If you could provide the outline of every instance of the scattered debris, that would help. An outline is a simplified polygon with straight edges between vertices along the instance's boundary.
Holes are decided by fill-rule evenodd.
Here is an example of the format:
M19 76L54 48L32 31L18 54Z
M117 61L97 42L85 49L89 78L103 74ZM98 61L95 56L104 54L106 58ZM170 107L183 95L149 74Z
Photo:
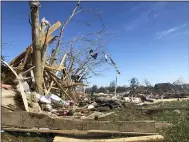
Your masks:
M147 141L151 140L156 141L161 141L165 138L160 135L155 135L156 133L155 121L103 121L103 118L114 115L115 114L114 110L118 110L126 104L133 104L137 106L155 103L158 101L162 101L166 98L173 97L169 94L164 92L163 94L154 94L144 87L138 87L138 91L135 92L138 83L134 80L133 86L123 93L122 94L116 93L117 87L117 77L120 73L116 64L108 54L104 53L105 61L113 66L117 73L114 94L108 93L95 93L89 97L84 91L77 91L87 85L83 83L84 76L88 69L88 65L86 68L84 63L73 69L73 58L72 51L66 51L60 58L56 55L60 46L60 42L65 26L71 18L63 25L59 21L52 25L45 17L41 20L39 38L34 38L33 43L26 48L23 52L12 60L9 64L1 59L2 73L3 82L0 84L2 92L2 102L1 106L3 109L2 114L5 119L2 119L2 125L5 127L16 127L14 128L5 128L0 132L9 131L27 132L29 136L31 132L50 133L62 134L83 135L113 135L117 134L122 135L136 135L139 137L112 139L102 139L107 142L114 141ZM181 113L180 109L189 109L187 108L141 108L137 109L149 114L164 110L174 110L175 113L179 114ZM46 53L47 47L55 41L57 36L50 35L62 26L56 49L52 49L50 56L46 57ZM38 52L44 52L40 56L42 63L39 67L33 63L40 60L33 58L36 50L34 43L38 40L41 48ZM161 84L157 84L153 87L157 89L165 89L172 90L170 83L163 83ZM90 54L91 59L96 61L99 56L98 52L92 49L86 54ZM79 141L76 139L61 137L55 137L54 142L63 141ZM33 1L29 3L31 7L35 8L40 6L39 1ZM39 68L42 75L39 80L37 81L36 77L40 77L36 73L37 68ZM72 17L79 5L79 1L71 16ZM177 95L178 101L182 100L181 96ZM159 123L159 127L164 127L164 125ZM94 141L88 139L80 141ZM39 81L43 82L39 86L38 81ZM19 128L28 128L26 129L17 129ZM166 127L171 125L165 124ZM77 129L77 131L73 131L73 129ZM98 142L102 140L94 140ZM140 89L145 90L140 92Z

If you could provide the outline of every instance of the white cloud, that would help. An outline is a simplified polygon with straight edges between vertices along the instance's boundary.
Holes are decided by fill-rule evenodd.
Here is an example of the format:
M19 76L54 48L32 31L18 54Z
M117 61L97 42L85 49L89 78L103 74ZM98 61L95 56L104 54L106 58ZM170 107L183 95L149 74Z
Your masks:
M175 36L185 34L189 34L189 30L186 31L181 32L177 32L177 33L171 35L171 36Z
M151 21L149 20L154 19L159 15L160 11L162 11L168 3L169 2L153 2L153 4L149 3L149 7L145 11L144 9L146 5L146 2L145 4L141 3L137 6L133 7L130 12L134 13L132 12L138 13L140 12L139 16L132 21L125 25L124 26L125 29L128 30L132 30L140 26L145 23Z
M156 33L156 37L159 38L161 38L174 35L178 35L180 33L180 34L184 32L180 32L180 30L188 25L186 24L184 24L173 28L171 28L167 30L159 32Z

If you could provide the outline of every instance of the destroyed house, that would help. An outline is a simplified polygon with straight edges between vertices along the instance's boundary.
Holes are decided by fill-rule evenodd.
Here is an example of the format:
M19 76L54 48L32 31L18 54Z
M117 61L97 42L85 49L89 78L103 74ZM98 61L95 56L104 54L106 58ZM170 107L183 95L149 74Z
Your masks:
M173 87L174 86L170 83L157 83L159 84L155 84L154 87L156 90L170 91Z

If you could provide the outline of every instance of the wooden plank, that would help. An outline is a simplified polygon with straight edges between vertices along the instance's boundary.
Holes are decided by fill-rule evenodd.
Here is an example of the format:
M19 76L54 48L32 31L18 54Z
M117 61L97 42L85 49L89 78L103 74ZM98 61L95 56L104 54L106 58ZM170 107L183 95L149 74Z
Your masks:
M157 135L157 133L147 133L131 132L125 132L113 131L91 130L86 131L76 130L58 130L42 129L28 129L12 128L8 128L4 127L6 128L2 128L3 130L13 132L18 132L35 133L49 133L63 135L71 136L76 137L83 137L87 138L86 137L90 138L95 137L102 137L119 136L144 136L153 135Z
M59 68L52 66L50 66L46 65L45 68L46 70L51 71L53 70L60 71L66 67L63 67Z
M28 112L23 111L7 112L2 111L2 118L1 125L3 126L7 126L23 128L28 128L28 129L36 127L39 128L59 129L62 130L71 130L75 129L84 131L89 130L108 130L126 132L132 132L151 133L155 133L156 131L155 126L155 122L153 121L114 121L116 122L108 121L103 121L85 120L62 118L64 117L54 118L44 114Z
M19 83L20 89L20 91L24 105L26 111L29 111L28 103L25 92L24 93L24 89L21 81L20 78L11 66L7 65L9 64L5 62L6 61L1 60L14 74L16 77Z
M31 54L33 52L32 47L32 45L30 45L27 49L15 58L8 64L12 66L16 66L20 63L20 59L21 60L25 57L27 53L26 53L29 49ZM51 42L55 37L56 36L50 36L47 38L47 42ZM43 39L42 38L41 43L44 43L45 41L45 39Z
M50 76L53 80L54 81L53 84L55 82L63 92L66 96L67 95L69 99L72 99L66 92L64 89L53 76L50 75ZM52 87L51 86L51 88L52 88Z
M58 70L61 69L62 65L64 62L66 58L67 54L63 54L65 55L63 56L58 68ZM48 90L47 89L47 93L49 93L51 89L54 82L53 80L50 84L50 86ZM58 75L59 71L57 71L56 73L56 77Z
M94 137L100 136L104 137L108 136L106 137L113 136L143 136L152 135L156 135L159 133L149 133L135 132L122 132L118 131L104 130L88 130L87 133L88 135L93 137L96 136Z
M28 50L30 50L30 54L31 53L33 52L32 47L32 43L27 49L15 58L8 64L10 65L14 65L15 67L15 63L18 63L16 62L20 63L20 60L24 58L26 55ZM51 42L51 40L52 40L56 37L54 36L50 36L47 38L47 42ZM41 39L43 38L40 39L41 43L44 43L45 41L45 39Z
M54 40L54 36L50 36L51 34L61 26L61 22L59 21L57 22L49 28L48 35L47 34L48 39L47 37L47 42L50 42L53 38ZM18 60L19 62L22 58L23 55L24 57L24 53L25 55L27 50L26 50L23 52L11 61L9 64L10 65L14 64L14 62ZM45 41L46 33L44 33L40 38L40 40L42 44L43 45ZM29 47L28 45L28 49L31 48L32 48L32 43Z
M23 70L25 66L28 59L28 55L30 54L31 50L31 48L28 48L26 51L26 55L25 55L23 63L23 67L22 70Z
M29 72L34 68L36 67L34 66L25 71L21 73L22 76Z
M35 83L35 79L33 70L30 70L30 73L32 78L32 82Z
M71 138L65 137L55 136L54 140L52 141L55 142L65 142L63 141L68 142L147 142L151 141L156 142L161 142L159 141L163 142L164 138L162 135L152 135L150 136L146 136L134 137L122 138L106 139L81 139Z

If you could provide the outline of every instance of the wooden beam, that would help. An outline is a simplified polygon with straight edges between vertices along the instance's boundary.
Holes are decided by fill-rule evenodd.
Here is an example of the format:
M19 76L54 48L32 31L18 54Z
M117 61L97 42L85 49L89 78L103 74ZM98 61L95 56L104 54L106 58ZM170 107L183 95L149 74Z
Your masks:
M12 66L16 66L20 63L20 59L21 61L26 55L28 50L30 50L30 53L34 52L33 51L32 45L30 45L27 49L15 58L8 64ZM47 41L48 43L52 41L53 39L54 41L55 36L49 36L47 39ZM43 39L39 41L41 41L41 43L43 43L45 42L45 39Z
M72 99L66 92L64 89L53 76L50 75L50 76L53 80L54 81L53 84L55 82L60 88L63 92L63 93L69 97L69 99ZM51 87L52 89L52 86Z
M151 141L156 142L161 142L159 141L163 142L164 138L162 135L152 135L150 136L146 136L134 137L122 138L106 139L81 139L71 138L65 137L55 136L54 140L52 141L55 142L65 142L63 141L68 142L147 142Z
M48 44L53 38L54 40L54 36L50 36L53 32L61 26L61 22L59 21L57 22L52 26L50 27L48 33L47 38L48 36L47 40ZM13 65L15 61L17 61L18 60L19 62L26 53L28 51L26 50L23 52L15 58L9 63L9 65ZM44 33L40 38L40 40L42 44L43 45L45 41L46 33ZM30 46L29 45L27 49L32 48L32 43Z
M21 73L22 76L29 72L36 67L34 66L25 71Z
M49 36L56 30L61 26L61 22L59 21L57 22L49 28L47 38ZM41 37L42 40L45 40L46 35L46 31Z
M50 66L46 65L45 68L46 70L51 71L53 70L60 71L66 67L63 67L59 68L52 66Z
M157 135L157 133L148 133L132 132L126 132L112 131L96 130L80 131L82 130L55 130L45 129L47 130L41 129L28 129L12 128L5 128L7 127L1 129L6 131L13 132L18 132L35 133L49 133L63 135L71 136L76 137L86 137L84 138L88 137L92 138L97 137L102 137L119 136L142 136Z
M64 62L66 58L67 54L63 54L65 55L63 56L58 68L58 70L61 69L62 65ZM53 80L50 84L50 86L48 90L47 89L47 93L49 93L51 89L54 82ZM56 77L58 75L59 71L57 71L56 73Z
M19 55L10 62L9 65L11 65L15 66L15 63L20 63L20 60L24 58L26 55L28 50L30 50L30 53L34 52L33 51L32 45L31 45L27 48L26 49L26 50ZM47 42L51 42L55 37L56 36L50 36L47 38ZM44 43L45 41L45 39L40 39L41 43Z
M151 133L155 133L156 131L155 126L155 122L153 121L102 121L86 120L72 119L67 119L62 117L56 118L58 119L49 116L45 114L22 111L8 112L2 111L2 119L1 126L8 126L20 128L27 128L29 129L35 127L40 128L44 128L64 130L71 130L75 129L84 131L89 130L108 130L124 132L132 132Z
M28 59L28 55L30 54L31 50L31 48L28 48L26 51L26 55L25 55L23 63L23 67L22 70L23 70L25 66Z

